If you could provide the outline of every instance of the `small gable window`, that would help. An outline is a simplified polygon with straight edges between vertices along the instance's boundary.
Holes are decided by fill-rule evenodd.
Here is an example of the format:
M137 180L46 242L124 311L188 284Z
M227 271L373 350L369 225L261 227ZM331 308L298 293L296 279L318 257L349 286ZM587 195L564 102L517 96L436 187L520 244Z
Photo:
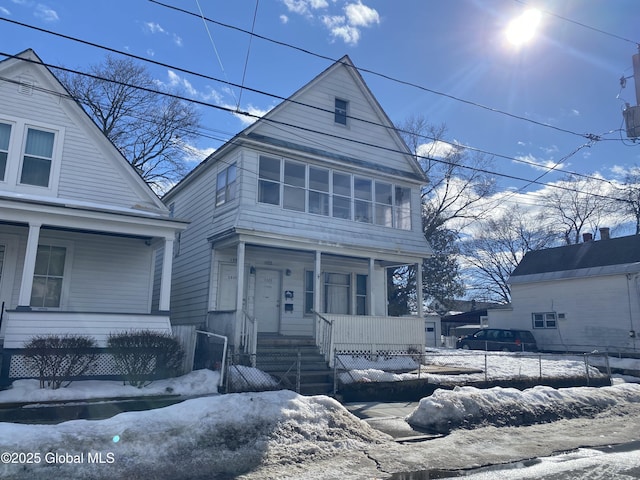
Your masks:
M347 125L347 115L348 101L336 98L335 101L334 119L335 123L343 125Z

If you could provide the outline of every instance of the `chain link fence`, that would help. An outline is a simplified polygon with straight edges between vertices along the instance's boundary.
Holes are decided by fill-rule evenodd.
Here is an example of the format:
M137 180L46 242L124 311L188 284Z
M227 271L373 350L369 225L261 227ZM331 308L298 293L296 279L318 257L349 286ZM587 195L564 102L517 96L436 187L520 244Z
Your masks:
M299 353L270 353L268 354L234 354L228 356L225 387L227 393L268 391L285 389L300 392L301 372L301 361Z

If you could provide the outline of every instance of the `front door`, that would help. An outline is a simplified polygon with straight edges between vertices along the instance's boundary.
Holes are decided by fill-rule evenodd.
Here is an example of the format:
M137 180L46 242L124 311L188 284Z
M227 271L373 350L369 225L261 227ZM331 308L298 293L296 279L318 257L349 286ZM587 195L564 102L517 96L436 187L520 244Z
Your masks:
M258 332L276 333L279 331L280 317L281 277L281 272L277 270L267 269L256 269L255 286L255 298L254 315L258 323Z

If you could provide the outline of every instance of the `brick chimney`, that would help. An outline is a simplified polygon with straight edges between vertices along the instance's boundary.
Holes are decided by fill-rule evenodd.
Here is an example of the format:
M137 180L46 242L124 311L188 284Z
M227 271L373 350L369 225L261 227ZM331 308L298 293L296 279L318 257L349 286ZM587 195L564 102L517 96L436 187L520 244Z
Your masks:
M593 235L590 233L583 233L583 242L585 242L585 243L593 240Z
M606 240L610 239L610 229L607 227L603 227L599 229L600 233L600 239L602 240Z

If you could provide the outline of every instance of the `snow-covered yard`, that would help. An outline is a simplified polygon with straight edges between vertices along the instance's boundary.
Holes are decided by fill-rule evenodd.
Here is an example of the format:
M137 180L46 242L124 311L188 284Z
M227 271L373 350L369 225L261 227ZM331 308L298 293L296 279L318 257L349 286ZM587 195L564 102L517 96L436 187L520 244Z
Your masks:
M425 398L407 420L414 425L433 430L450 431L447 437L417 445L400 445L351 414L335 400L324 396L306 397L287 391L220 395L216 394L219 375L202 369L180 378L155 382L143 389L124 386L118 382L74 382L67 389L39 390L35 379L16 382L14 388L0 393L0 403L97 398L174 393L191 398L172 406L147 411L122 413L106 420L76 420L53 425L29 425L0 423L1 478L26 479L63 478L153 478L157 479L240 478L388 478L377 475L382 471L410 471L424 465L456 468L550 453L571 445L603 444L636 438L640 408L640 385L626 384L600 388L585 387L564 389L539 387L521 392L507 388L478 389L466 386L452 391L437 390L432 396ZM585 436L566 439L553 430L554 423L565 433ZM580 360L559 358L558 362L574 362L584 371ZM592 438L574 429L595 429ZM490 446L480 455L477 449L478 441ZM572 368L572 364L557 363L558 370ZM519 441L508 443L507 435L516 435ZM472 362L471 357L461 354L459 361ZM523 427L541 420L553 423ZM451 448L456 448L456 458L450 456ZM511 357L503 356L503 363L511 362ZM537 360L530 369L537 372Z

